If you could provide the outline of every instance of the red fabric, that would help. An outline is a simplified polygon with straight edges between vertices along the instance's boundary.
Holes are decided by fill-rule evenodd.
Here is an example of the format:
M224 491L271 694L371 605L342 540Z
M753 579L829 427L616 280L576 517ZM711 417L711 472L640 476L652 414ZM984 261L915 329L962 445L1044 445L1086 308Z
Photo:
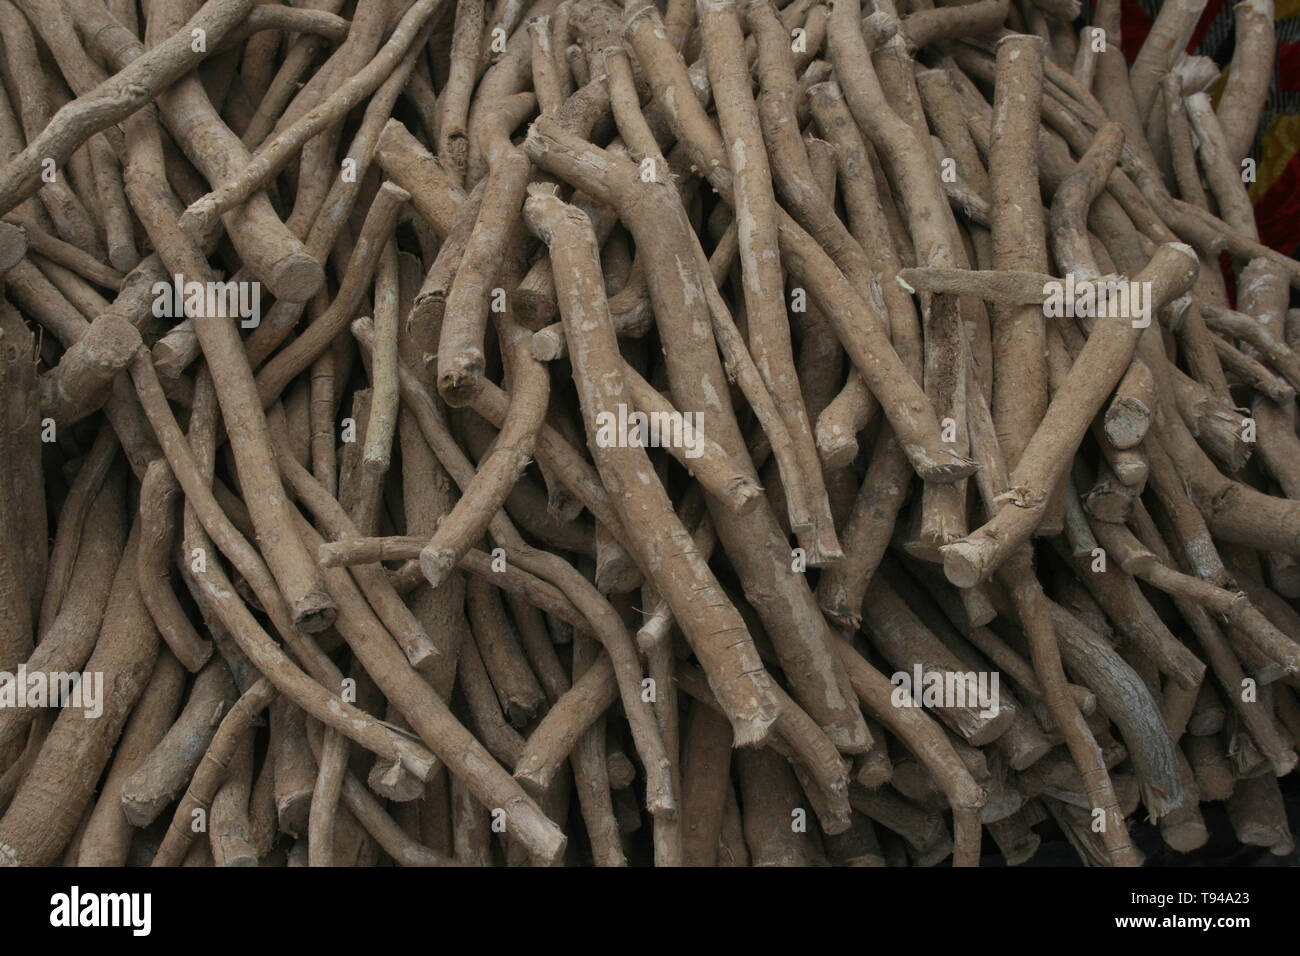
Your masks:
M1154 20L1135 0L1121 0L1121 17L1122 47L1126 57L1130 62L1135 58L1147 36ZM1194 53L1201 43L1213 22L1226 3L1226 0L1208 0L1205 8L1186 48L1187 52Z
M1255 208L1256 222L1261 243L1293 258L1300 249L1300 152L1296 152L1282 173ZM1236 308L1235 278L1229 254L1225 252L1220 254L1220 268L1224 277L1230 306Z
M1300 244L1300 152L1297 152L1257 206L1255 211L1260 238L1263 243L1288 255L1293 255Z
M1236 297L1235 275L1230 254L1222 251L1219 256L1219 266L1224 282L1229 307L1235 309L1237 304Z
M1291 156L1283 172L1255 208L1260 238L1263 243L1286 254L1295 255L1300 248L1300 150ZM1136 0L1120 0L1121 42L1123 52L1130 62L1136 57L1152 26L1153 19ZM1278 87L1285 92L1300 92L1300 42L1279 43L1278 60ZM1206 6L1188 43L1187 52L1196 53L1216 19L1231 16L1227 0L1207 0ZM1228 256L1224 253L1221 262L1230 297L1235 300L1235 284ZM1226 59L1231 57L1232 49L1230 41L1224 50L1215 51ZM1091 5L1095 11L1096 0L1091 0Z
M1194 53L1199 46L1219 12L1227 0L1209 0L1186 48L1189 54Z
M1153 22L1150 16L1133 0L1121 0L1121 17L1122 49L1128 61L1132 62L1141 48Z
M1278 66L1279 85L1283 91L1300 91L1300 42L1280 43Z

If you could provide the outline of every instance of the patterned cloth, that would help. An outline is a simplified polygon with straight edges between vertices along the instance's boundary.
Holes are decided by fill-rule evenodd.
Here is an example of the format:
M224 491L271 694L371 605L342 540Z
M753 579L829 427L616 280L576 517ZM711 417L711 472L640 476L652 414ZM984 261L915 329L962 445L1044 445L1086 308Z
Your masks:
M1300 0L1274 0L1277 41L1273 80L1251 155L1257 159L1257 181L1249 187L1262 242L1293 257L1300 251ZM1187 53L1212 57L1225 72L1211 92L1216 99L1231 66L1235 34L1231 0L1209 0L1187 47ZM1121 0L1122 47L1130 62L1136 56L1161 5L1160 0Z

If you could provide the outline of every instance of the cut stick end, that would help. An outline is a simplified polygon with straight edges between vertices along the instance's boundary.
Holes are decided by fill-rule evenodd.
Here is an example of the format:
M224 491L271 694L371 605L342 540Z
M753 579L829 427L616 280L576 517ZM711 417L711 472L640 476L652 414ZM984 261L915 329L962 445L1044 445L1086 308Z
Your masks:
M291 606L293 624L307 634L318 633L327 629L333 625L337 616L337 609L328 595L320 590L313 590L295 600Z
M807 564L811 567L832 567L844 560L844 551L837 546L833 547L813 540L812 546L807 549Z
M834 436L818 437L817 446L825 470L834 470L851 466L859 451L859 445L855 436Z
M124 786L121 797L123 815L134 828L145 828L152 824L166 804L160 804L158 798L153 794L142 795L130 791Z
M179 227L190 236L195 237L203 235L211 226L219 214L217 203L213 197L209 195L201 198L184 210L179 220Z
M1149 466L1145 458L1139 457L1126 457L1112 463L1112 469L1117 479L1126 486L1145 485L1149 472Z
M1162 840L1173 850L1180 853L1188 853L1200 848L1208 841L1209 835L1202 819L1189 819L1184 821L1161 826L1160 831Z
M1100 521L1115 524L1126 524L1132 517L1135 505L1135 497L1108 485L1091 488L1083 497L1082 503L1088 514Z
M1297 766L1298 758L1295 750L1288 750L1280 755L1274 757L1271 761L1274 771L1274 775L1279 778L1288 775Z
M892 779L892 766L886 761L874 761L863 764L857 773L855 779L858 784L868 789L875 789L884 785Z
M267 284L271 292L279 299L294 303L303 303L308 301L321 289L325 279L323 267L319 262L305 251L297 251L276 262L266 277Z
M437 386L439 393L447 404L456 407L462 407L471 403L483 388L484 363L482 356L470 355L462 359L449 362L450 367L444 370L440 368L437 378Z
M383 476L389 471L391 463L390 455L374 455L368 453L363 459L363 466L370 473L377 476Z
M419 553L419 562L422 573L432 588L437 588L447 577L455 566L456 558L454 552L441 549L435 549L427 546Z
M949 582L960 588L970 588L980 583L991 569L987 567L987 556L982 548L966 539L962 539L939 548L945 575Z
M1046 50L1047 44L1044 38L1035 34L1011 33L1000 38L995 45L995 49L1000 49L1005 46L1010 47L1032 47L1041 52ZM1073 0L1075 6L1079 7L1078 0ZM1079 16L1076 11L1075 16Z
M671 792L660 788L647 793L647 808L654 819L673 820L679 816L677 803L673 798Z
M841 628L845 629L851 633L856 632L861 625L861 616L839 600L833 601L822 601L820 605L823 613L829 621Z
M407 320L407 331L412 334L421 329L440 329L445 313L446 289L434 289L430 291L422 291L416 295L413 306Z
M425 785L420 779L410 772L399 762L392 762L376 759L367 778L367 783L371 790L384 798L400 803L414 801L424 795Z
M1038 739L1034 742L1020 746L1011 752L1008 761L1013 770L1023 771L1032 766L1048 754L1054 746L1046 737ZM967 741L974 746L974 740Z
M837 750L844 754L854 755L871 751L876 743L865 723L860 716L848 726L840 725L826 726L822 728Z
M1009 729L1015 718L1015 712L1004 707L993 717L986 719L975 729L969 732L964 738L969 745L978 747L992 743L1005 734ZM1035 762L1048 752L1050 744L1043 743L1042 753L1030 760L1027 766ZM1026 748L1032 750L1037 748Z
M982 627L992 622L997 616L997 611L990 601L985 591L978 588L960 589L959 594L970 627Z
M433 676L443 655L427 636L421 635L422 639L409 642L403 650L408 661L417 672L427 677Z
M599 592L606 595L631 592L639 588L644 580L639 569L630 556L620 550L615 559L610 560L603 554L598 555L594 582Z
M406 190L392 181L385 181L381 186L379 192L383 196L389 201L398 205L407 203L411 201L411 194Z
M398 755L405 770L425 784L429 783L442 766L441 762L437 758L420 748L403 748L403 752Z
M506 808L507 831L522 843L536 861L547 866L555 864L563 854L567 846L567 837L543 811L529 800L521 799Z
M553 776L553 768L548 767L537 755L525 755L512 776L530 796L537 798L549 787Z
M1149 428L1152 412L1146 405L1132 398L1121 398L1111 404L1104 415L1104 432L1111 445L1120 450L1133 448L1142 442Z
M584 507L581 501L570 495L567 490L562 487L548 490L547 505L547 513L556 520L563 523L575 521L582 512Z
M119 243L110 247L108 251L109 264L117 271L123 273L129 273L140 261L140 255L131 245Z
M540 362L549 362L559 359L565 352L565 342L562 330L543 328L533 334L530 345L532 355L534 359Z
M307 833L312 790L299 790L276 797L277 820L281 831L291 836L301 836Z
M1272 0L1243 0L1233 6L1234 11L1246 11L1267 17L1270 21L1273 19L1274 4Z
M1233 595L1226 613L1228 620L1234 622L1238 622L1240 617L1251 605L1247 594L1243 591L1237 591Z
M853 826L853 811L848 798L847 779L834 787L833 791L825 793L823 797L827 805L818 810L818 819L821 830L826 835L833 836L847 832Z
M541 852L534 854L539 861L548 867L556 865L563 855L567 847L567 837L557 828L552 823L551 827L555 835L555 839Z
M543 700L522 700L508 699L503 704L503 710L507 720L513 727L520 728L526 727L537 715L541 708Z
M200 639L192 635L187 639L173 635L170 640L164 630L163 635L170 649L177 659L188 672L195 673L201 670L211 657L214 648L212 642Z
M975 461L950 451L942 450L936 454L924 449L913 449L912 462L918 474L924 481L939 484L951 484L972 476L978 467Z

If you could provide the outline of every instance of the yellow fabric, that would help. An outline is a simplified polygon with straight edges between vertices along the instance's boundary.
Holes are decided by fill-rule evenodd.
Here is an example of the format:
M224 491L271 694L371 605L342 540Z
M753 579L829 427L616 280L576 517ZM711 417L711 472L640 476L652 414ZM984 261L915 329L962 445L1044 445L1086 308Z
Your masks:
M1218 78L1208 90L1213 108L1217 111L1220 98L1225 86L1231 67L1231 62L1223 65Z
M1260 202L1285 169L1300 146L1300 114L1283 114L1275 117L1261 138L1262 154L1256 172L1256 182L1250 185L1249 192L1252 203Z

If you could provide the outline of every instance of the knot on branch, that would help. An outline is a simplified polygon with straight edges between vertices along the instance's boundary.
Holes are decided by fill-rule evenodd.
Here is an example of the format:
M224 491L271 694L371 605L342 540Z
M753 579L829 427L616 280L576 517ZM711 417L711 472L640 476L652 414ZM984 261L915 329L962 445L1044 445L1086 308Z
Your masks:
M1047 495L1044 491L1026 486L1018 486L1009 488L997 496L994 500L999 503L1008 503L1017 508L1035 508L1040 506L1046 501Z

